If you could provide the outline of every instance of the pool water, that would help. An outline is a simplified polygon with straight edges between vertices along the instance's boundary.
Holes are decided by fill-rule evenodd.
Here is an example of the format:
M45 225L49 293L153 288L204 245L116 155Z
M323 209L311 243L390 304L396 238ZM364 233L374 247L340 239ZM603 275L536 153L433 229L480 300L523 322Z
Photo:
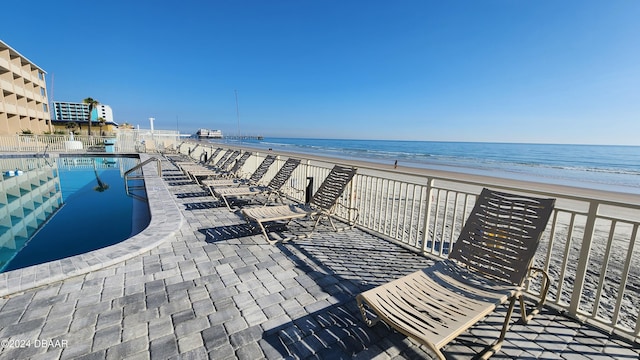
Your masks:
M1 258L9 260L0 266L1 271L9 271L85 253L118 243L138 233L148 225L150 217L148 207L138 189L137 196L131 196L126 193L123 176L124 172L138 164L140 159L121 157L62 157L55 159L48 159L48 164L41 167L49 171L46 167L50 165L52 174L57 174L58 182L54 182L55 197L59 198L60 205L48 214L32 233L22 247L3 246L0 251L5 253ZM43 171L39 167L27 164L22 175L11 177L3 176L4 181L12 180L29 174L33 171ZM6 252L14 252L9 259ZM6 159L0 159L1 164Z

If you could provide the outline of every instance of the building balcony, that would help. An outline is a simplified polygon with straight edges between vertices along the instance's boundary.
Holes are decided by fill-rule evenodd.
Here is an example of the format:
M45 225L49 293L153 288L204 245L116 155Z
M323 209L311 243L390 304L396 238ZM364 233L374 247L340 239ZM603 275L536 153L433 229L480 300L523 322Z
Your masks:
M10 70L10 64L8 60L2 57L0 57L0 68L7 70Z
M14 92L14 88L13 83L3 79L0 79L0 89L13 93Z

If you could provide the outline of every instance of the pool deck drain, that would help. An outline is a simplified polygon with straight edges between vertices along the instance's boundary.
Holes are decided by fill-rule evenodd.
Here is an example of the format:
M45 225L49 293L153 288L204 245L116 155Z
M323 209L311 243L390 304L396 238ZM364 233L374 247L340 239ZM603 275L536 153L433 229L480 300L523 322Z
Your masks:
M428 351L381 324L369 329L361 320L355 304L355 297L359 292L428 265L431 261L358 230L335 233L322 231L310 239L272 246L249 228L237 214L229 212L198 186L188 181L170 163L163 161L163 184L149 182L159 192L155 195L165 209L166 218L153 226L145 241L158 243L148 249L140 247L126 260L59 281L50 281L37 288L19 288L0 299L0 359L257 359L311 359L320 358L395 359L430 358ZM551 309L545 309L526 326L514 321L503 348L493 359L529 358L560 359L637 359L640 351L638 346L566 318ZM444 350L450 359L471 359L499 334L503 308L459 337ZM171 208L178 204L178 215Z

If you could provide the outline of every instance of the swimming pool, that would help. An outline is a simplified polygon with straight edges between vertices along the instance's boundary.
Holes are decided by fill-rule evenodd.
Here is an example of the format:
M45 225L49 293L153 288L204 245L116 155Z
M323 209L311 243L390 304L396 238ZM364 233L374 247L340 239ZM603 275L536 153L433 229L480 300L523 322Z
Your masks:
M9 271L85 253L118 243L137 234L147 226L150 220L148 204L143 199L145 194L140 184L128 184L138 192L133 196L125 191L123 175L125 171L137 165L140 159L135 157L75 156L49 159L37 158L1 158L0 163L3 174L0 186L0 218L10 220L0 224L0 271Z

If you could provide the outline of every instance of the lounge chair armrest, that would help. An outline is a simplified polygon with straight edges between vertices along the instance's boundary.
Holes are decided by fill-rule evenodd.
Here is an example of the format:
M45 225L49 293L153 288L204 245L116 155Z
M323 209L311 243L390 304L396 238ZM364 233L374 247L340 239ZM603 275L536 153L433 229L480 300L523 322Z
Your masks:
M286 188L289 189L295 192L300 193L304 193L305 191L305 189L298 189L292 186L290 186Z
M291 199L294 197L289 196L289 191L292 190L300 193L305 191L301 190L291 186L289 186L285 188L287 189L272 190L268 190L266 191L267 199L264 204L266 207L271 200L279 201L284 204L284 203L283 199L287 198Z
M539 312L542 308L546 300L550 285L550 278L548 274L544 269L536 267L530 267L528 270L527 281L531 281L534 277L538 275L542 276L542 281L541 286L540 297L536 304L534 309L528 314L527 313L523 297L520 297L520 302L522 319L525 324Z
M528 275L527 277L529 281L536 275L541 275L543 279L542 280L542 288L540 294L540 301L543 305L546 300L550 285L550 277L547 271L541 268L537 267L530 267L528 271Z
M359 216L359 212L357 208L353 207L350 207L339 202L335 204L338 206L339 206L348 211L350 211L354 213L354 216L349 221L349 225L352 226L357 222Z
M249 179L251 175L251 174L248 173L243 171L240 171L235 174L235 176L236 178L241 179Z
M285 198L300 202L300 198L304 199L304 194L305 190L303 189L298 189L292 186L286 186L276 191L275 194L280 200L282 203L282 199Z

